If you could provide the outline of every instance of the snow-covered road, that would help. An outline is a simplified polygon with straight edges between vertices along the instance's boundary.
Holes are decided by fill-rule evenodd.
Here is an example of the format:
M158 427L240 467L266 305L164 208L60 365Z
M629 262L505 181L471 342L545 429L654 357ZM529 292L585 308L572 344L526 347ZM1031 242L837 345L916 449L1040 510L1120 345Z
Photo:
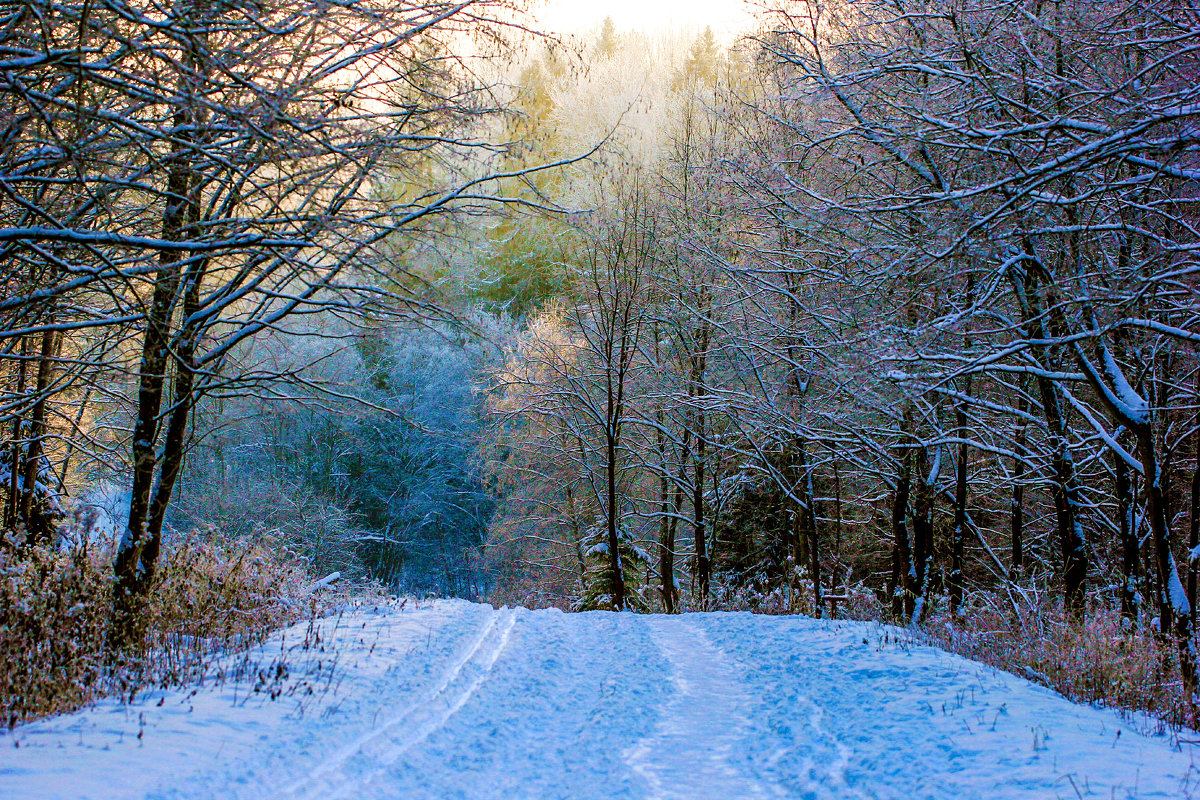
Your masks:
M275 638L259 657L262 677L185 692L152 692L125 706L116 703L0 733L0 798L230 798L297 800L396 798L935 798L1200 798L1200 748L1141 734L1114 713L1074 705L1044 688L936 650L879 625L738 614L691 614L671 617L499 609L456 601L365 610L323 624L323 649L293 650L306 634L304 625Z

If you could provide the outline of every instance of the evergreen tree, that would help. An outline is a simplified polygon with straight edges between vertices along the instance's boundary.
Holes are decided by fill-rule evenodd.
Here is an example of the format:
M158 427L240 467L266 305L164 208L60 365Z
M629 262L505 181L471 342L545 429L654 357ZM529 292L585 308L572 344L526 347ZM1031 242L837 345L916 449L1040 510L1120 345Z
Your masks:
M583 586L582 596L572 605L572 611L617 610L614 600L616 580L613 569L613 559L609 559L609 545L607 527L604 519L599 519L586 531L585 540ZM624 591L625 608L633 611L646 612L650 611L650 604L643 595L644 578L650 566L650 557L639 545L623 520L617 528L619 562Z

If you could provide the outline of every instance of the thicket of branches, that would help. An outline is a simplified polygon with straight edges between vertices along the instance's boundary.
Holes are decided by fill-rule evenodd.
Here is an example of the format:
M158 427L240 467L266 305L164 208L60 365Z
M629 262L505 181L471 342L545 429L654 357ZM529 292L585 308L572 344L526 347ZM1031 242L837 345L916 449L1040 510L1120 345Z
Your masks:
M128 484L128 521L116 554L112 642L121 648L140 641L147 593L154 580L168 512L205 398L286 396L321 404L322 393L304 378L302 360L275 358L257 342L330 329L302 322L316 313L372 321L404 309L432 311L403 239L445 212L487 201L488 155L501 147L483 121L497 110L494 95L461 53L487 58L515 17L509 3L180 0L176 2L25 0L5 5L0 17L0 414L6 547L54 546L68 495L101 474Z
M796 2L764 16L762 32L725 54L706 36L659 81L665 140L655 149L637 139L642 107L626 108L635 133L615 138L600 179L580 173L564 195L594 210L548 248L570 279L535 318L496 379L493 466L508 486L491 534L493 564L514 596L559 604L594 593L588 531L607 528L608 588L618 609L649 599L666 611L733 601L827 613L832 603L878 603L896 620L919 625L934 613L960 623L982 613L1021 616L1053 592L1068 626L1112 610L1129 631L1147 630L1174 653L1185 694L1194 697L1200 434L1198 430L1197 195L1200 166L1199 16L1180 4L1041 2ZM657 553L652 575L627 575L617 535L627 529ZM624 57L601 42L592 58L602 65ZM569 108L570 92L558 92L546 117Z

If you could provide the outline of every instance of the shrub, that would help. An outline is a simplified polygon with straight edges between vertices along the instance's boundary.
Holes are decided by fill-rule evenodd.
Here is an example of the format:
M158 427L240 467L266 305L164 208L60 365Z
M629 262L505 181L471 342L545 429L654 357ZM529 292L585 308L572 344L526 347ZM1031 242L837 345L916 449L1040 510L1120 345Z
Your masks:
M84 549L63 553L40 547L18 549L15 542L8 541L0 546L0 720L10 727L22 721L39 716L72 710L95 699L105 681L105 659L104 646L107 630L107 607L110 603L110 568Z
M771 615L801 614L814 617L814 595L812 581L804 569L793 572L794 588L780 584L762 573L747 577L720 572L714 575L712 590L713 602L708 605L713 610L750 612ZM881 620L885 610L873 591L861 582L840 588L836 594L839 599L835 605L826 602L822 613L827 617L861 620ZM696 598L684 597L685 610L700 610Z
M1117 610L1101 604L1089 609L1084 625L1069 624L1060 602L1037 590L1013 593L1011 602L989 594L973 597L975 606L960 624L955 624L940 610L931 615L925 629L934 641L949 650L1048 686L1070 699L1121 710L1147 713L1171 728L1198 727L1194 709L1185 696L1172 644L1157 641L1154 631L1126 626Z
M79 542L62 551L47 547L23 547L17 535L0 544L0 720L9 727L37 717L74 710L107 695L132 695L147 686L177 686L206 675L218 655L241 650L262 642L275 629L320 611L301 562L282 555L269 542L232 539L212 530L168 539L158 581L150 592L145 649L116 665L105 648L111 608L112 545Z

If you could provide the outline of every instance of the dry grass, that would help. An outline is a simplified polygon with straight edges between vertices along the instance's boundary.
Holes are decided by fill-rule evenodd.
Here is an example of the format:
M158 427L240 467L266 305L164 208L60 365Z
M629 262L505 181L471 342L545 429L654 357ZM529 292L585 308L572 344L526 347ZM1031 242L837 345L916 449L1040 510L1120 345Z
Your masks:
M19 553L14 547L0 547L0 721L10 727L22 721L47 714L70 710L92 701L105 683L104 644L107 628L106 614L96 613L109 595L109 579L90 554L79 552L64 554L38 548Z
M1102 605L1091 608L1083 625L1067 624L1061 604L1044 592L1026 592L1010 601L988 596L975 598L977 605L962 622L953 625L947 614L937 613L926 622L925 631L935 642L949 650L1048 686L1070 699L1129 712L1141 712L1158 721L1153 727L1164 729L1198 728L1196 715L1183 690L1175 647L1158 641L1152 631L1125 627L1118 612Z
M164 567L150 597L146 649L114 668L105 647L111 608L112 547L77 546L64 553L50 548L17 548L10 542L0 546L0 722L10 727L41 716L72 711L106 696L133 695L147 686L171 687L204 678L222 654L242 651L262 642L274 630L325 610L329 599L314 594L302 564L279 554L268 542L228 539L211 530L172 541L164 552Z
M725 582L722 575L715 576L713 583L713 600L709 605L710 610L741 611L771 615L797 614L815 617L815 595L811 579L801 573L796 580L796 588L776 587L764 590L752 584L734 585ZM860 583L839 588L836 603L826 600L823 606L823 616L831 618L877 621L881 620L886 610L871 589ZM695 600L685 595L683 599L684 611L700 610Z

